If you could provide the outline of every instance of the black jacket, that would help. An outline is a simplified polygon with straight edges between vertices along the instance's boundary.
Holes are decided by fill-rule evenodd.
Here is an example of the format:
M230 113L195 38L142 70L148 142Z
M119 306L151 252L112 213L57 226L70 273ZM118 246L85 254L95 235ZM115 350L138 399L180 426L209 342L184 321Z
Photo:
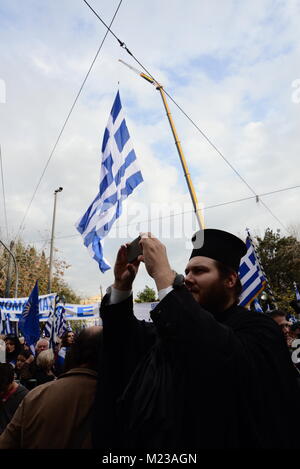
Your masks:
M26 388L20 384L15 391L4 403L0 398L0 435L4 431L6 427L13 417L13 416L19 405L25 396L29 392Z
M95 447L159 449L244 448L294 448L298 446L295 424L300 418L299 397L295 371L281 330L273 320L260 313L251 312L235 305L216 317L203 309L184 286L167 295L151 313L153 324L137 320L133 314L132 297L116 305L107 305L107 297L102 301L101 314L103 322L104 355L101 364L101 381L98 386L94 427L94 443ZM294 406L293 415L285 410L292 401Z

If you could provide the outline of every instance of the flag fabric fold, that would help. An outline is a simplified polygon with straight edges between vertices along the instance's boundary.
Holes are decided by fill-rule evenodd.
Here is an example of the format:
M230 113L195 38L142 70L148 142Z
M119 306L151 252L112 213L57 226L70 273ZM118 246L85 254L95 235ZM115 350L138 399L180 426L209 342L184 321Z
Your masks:
M262 312L264 312L257 298L256 297L253 301L254 308L256 312L264 313Z
M295 288L296 301L300 301L300 294L298 290L298 288L296 282L293 282L294 290Z
M249 232L246 240L247 252L241 260L239 270L239 275L243 289L240 299L239 305L247 307L254 300L265 287L266 283L266 278L261 265L257 257L255 248L254 246Z
M7 335L12 333L10 322L7 313L3 312L0 309L0 334Z
M34 346L40 337L39 316L39 308L38 285L38 280L36 283L27 301L24 305L19 323L19 327L24 337L26 342L30 347L34 355L35 353Z
M65 310L64 306L60 304L56 304L54 312L50 312L48 319L45 325L44 331L46 337L50 338L50 348L54 349L58 337L61 338L64 333L67 329L67 326L65 316Z
M135 152L133 148L123 112L119 91L118 91L114 102L104 134L102 146L102 161L100 175L99 191L96 197L85 213L76 224L77 229L83 237L84 243L92 257L98 262L101 273L111 268L108 262L105 260L103 252L103 239L109 232L113 224L120 216L122 212L122 201L126 199L143 180L142 175L137 163Z

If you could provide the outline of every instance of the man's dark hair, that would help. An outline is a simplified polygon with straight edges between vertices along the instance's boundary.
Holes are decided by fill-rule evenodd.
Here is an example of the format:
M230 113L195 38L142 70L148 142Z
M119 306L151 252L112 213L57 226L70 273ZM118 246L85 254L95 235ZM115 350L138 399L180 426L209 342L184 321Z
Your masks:
M286 313L284 311L276 309L275 309L268 312L269 316L273 319L277 317L286 317Z
M11 352L6 351L6 357L7 361L15 360L18 355L23 349L23 347L19 340L19 339L16 335L12 334L7 334L4 339L5 343L8 341L12 343L15 347L15 351Z
M234 269L218 261L215 261L216 265L217 268L220 274L222 280L224 280L230 275L233 273L237 273ZM237 276L236 284L235 284L234 288L234 292L236 297L236 301L238 301L243 289L239 276Z
M9 385L13 382L14 378L14 369L12 365L8 363L0 363L0 393L6 392Z
M32 354L33 353L29 350L26 350L22 349L19 353L18 356L20 355L25 357L27 360Z
M79 367L83 365L90 369L97 371L98 367L99 355L102 348L102 328L97 329L93 327L89 328L83 329L75 339L73 343L67 353L64 366L64 372L68 371L73 368Z

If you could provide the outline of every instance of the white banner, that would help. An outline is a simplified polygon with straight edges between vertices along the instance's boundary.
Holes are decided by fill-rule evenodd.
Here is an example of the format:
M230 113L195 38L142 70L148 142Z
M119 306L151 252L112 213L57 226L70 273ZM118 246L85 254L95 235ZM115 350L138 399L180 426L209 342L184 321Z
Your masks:
M100 303L97 303L88 305L72 304L65 304L65 316L66 320L72 320L99 319L99 313ZM10 321L17 321L21 318L23 306L29 298L0 298L0 310L7 314ZM51 293L53 294L39 296L39 320L43 322L47 320L50 312L53 310L56 293ZM150 314L151 310L154 309L158 302L149 303L134 303L134 313L137 318L141 320L151 321Z
M65 316L66 320L75 320L94 319L98 319L99 317L99 311L100 303L95 303L97 304L84 305L70 304L66 304L64 305L65 309Z
M17 321L21 318L23 308L28 299L28 297L24 298L0 298L0 310L8 315L9 320L13 321ZM57 294L53 292L52 294L44 295L39 296L39 309L40 315L39 313L40 320L47 320L50 312L53 309L54 305L55 298Z
M134 315L140 320L151 321L150 312L155 308L158 303L159 302L152 302L154 303L148 302L144 302L146 303L134 303Z

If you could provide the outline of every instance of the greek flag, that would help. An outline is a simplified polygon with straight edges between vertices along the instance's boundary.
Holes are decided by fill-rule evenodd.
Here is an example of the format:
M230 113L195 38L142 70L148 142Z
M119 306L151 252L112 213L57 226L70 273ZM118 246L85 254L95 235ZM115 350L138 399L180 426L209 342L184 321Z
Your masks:
M259 294L264 288L266 284L266 280L265 275L257 258L254 246L251 239L249 232L246 241L247 251L246 255L241 259L239 270L239 275L243 289L242 293L240 297L240 301L239 305L247 307Z
M257 298L255 298L253 302L254 308L256 312L264 313L262 312L264 312Z
M66 321L65 316L65 308L61 305L57 303L54 313L50 312L49 316L44 328L45 336L50 338L50 347L53 348L57 340L57 337L61 337L67 329Z
M51 312L50 312L46 323L44 328L43 333L44 336L49 338L51 335L52 323Z
M67 330L67 328L65 316L65 309L62 305L58 305L56 309L57 309L56 316L57 314L57 329L56 329L58 337L62 337L62 336Z
M299 301L300 301L300 294L298 290L296 282L293 283L294 287L296 296L296 300Z
M136 160L136 155L133 148L123 113L119 91L118 91L114 102L104 134L102 146L102 160L100 176L99 192L96 197L83 216L77 223L76 227L83 237L84 244L88 249L92 257L98 262L101 272L108 270L110 266L103 256L103 239L109 232L115 220L119 218L122 212L122 201L127 198L140 183L144 181Z
M296 323L297 322L297 318L294 316L296 315L290 314L287 315L287 320L292 323Z
M12 332L9 319L8 314L3 312L0 310L0 334L7 335L12 333Z

